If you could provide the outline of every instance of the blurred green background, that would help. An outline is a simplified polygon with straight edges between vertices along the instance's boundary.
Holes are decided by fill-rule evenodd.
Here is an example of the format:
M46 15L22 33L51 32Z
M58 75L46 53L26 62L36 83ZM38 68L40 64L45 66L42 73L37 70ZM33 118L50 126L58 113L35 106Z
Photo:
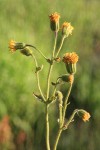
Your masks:
M75 76L75 81L70 98L71 104L68 109L66 118L69 116L74 108L81 108L85 109L90 112L91 118L89 122L85 123L80 119L76 117L76 121L71 125L69 129L63 133L58 146L58 150L97 150L100 146L100 89L99 85L100 79L100 0L61 0L63 1L55 0L36 0L0 0L0 150L45 150L45 131L44 106L32 96L33 91L38 91L37 86L36 77L34 73L35 69L34 63L32 58L23 56L18 52L11 54L9 51L8 44L11 39L19 42L23 42L37 46L49 58L52 50L54 39L53 33L50 29L48 14L49 15L54 12L58 12L61 16L60 23L61 24L65 21L71 22L75 29L72 36L65 40L60 56L62 56L65 52L70 51L76 51L80 57L77 68L77 73ZM57 117L56 106L53 106L53 108L50 108L50 126L51 148L55 137L57 127L55 123L57 121ZM41 85L45 93L46 87L46 77L48 69L48 64L45 64L45 60L35 51L39 64L44 65L44 69L41 73ZM57 65L53 71L52 81L55 81L56 77L61 74L65 74L65 67L62 63ZM2 129L5 130L5 135L10 135L2 143ZM62 88L63 92L67 92L65 88ZM7 128L8 134L5 129L3 127ZM58 43L58 45L60 41L60 37Z

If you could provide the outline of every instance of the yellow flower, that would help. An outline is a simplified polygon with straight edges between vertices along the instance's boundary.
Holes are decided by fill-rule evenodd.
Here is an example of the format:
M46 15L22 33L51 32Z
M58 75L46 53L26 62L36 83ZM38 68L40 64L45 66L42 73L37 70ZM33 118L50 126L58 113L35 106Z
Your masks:
M71 26L71 24L67 22L64 22L62 25L62 35L66 36L64 37L69 37L67 36L72 35L72 32L74 28L75 27Z
M59 14L55 12L56 13L52 14L49 16L50 20L50 24L51 30L57 32L59 29L59 21L60 15Z
M90 116L91 117L89 113L87 112L85 112L82 117L82 119L84 122L89 121Z
M16 42L13 40L12 39L9 43L9 47L11 52L15 52L16 50Z
M74 52L70 53L66 53L63 58L63 62L66 63L70 63L75 64L78 60L79 59L78 55Z
M11 52L15 52L16 50L20 50L24 49L26 45L24 44L26 43L18 43L13 40L12 39L9 43L9 47Z
M49 16L50 20L51 21L55 22L59 22L60 15L56 12L54 13Z

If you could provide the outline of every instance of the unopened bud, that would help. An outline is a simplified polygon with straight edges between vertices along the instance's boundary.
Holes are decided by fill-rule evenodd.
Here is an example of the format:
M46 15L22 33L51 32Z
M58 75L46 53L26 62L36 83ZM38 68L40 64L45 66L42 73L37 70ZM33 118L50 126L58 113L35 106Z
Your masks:
M52 14L49 16L50 20L50 24L51 30L57 32L59 29L59 21L60 15L59 14L55 12L56 13Z
M66 74L61 76L57 79L60 79L64 82L68 82L73 83L74 77L75 76L71 74L69 75Z
M59 57L58 57L54 59L56 62L61 62L61 58Z
M20 51L23 55L30 56L32 55L32 50L31 50L27 47L23 48L25 49L20 50Z

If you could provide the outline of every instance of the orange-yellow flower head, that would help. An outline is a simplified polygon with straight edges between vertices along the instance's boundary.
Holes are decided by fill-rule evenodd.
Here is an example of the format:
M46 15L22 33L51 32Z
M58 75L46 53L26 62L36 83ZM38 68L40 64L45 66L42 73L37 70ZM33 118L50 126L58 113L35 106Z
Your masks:
M56 33L59 29L59 21L60 15L56 12L54 13L49 16L50 20L50 24L51 28L52 31L56 31Z
M62 25L62 35L66 36L64 37L69 37L67 36L72 35L72 32L74 28L75 27L71 26L71 24L67 22L64 22Z
M84 122L89 121L90 116L91 117L89 113L87 112L85 112L82 117L82 119Z
M90 117L91 117L89 113L83 109L79 109L81 110L78 110L78 114L82 119L84 122L89 121Z
M78 60L79 59L78 55L74 52L70 53L66 53L63 58L63 62L66 63L70 63L75 64Z
M55 22L59 22L60 15L56 12L54 13L49 16L50 20L51 21Z
M15 52L16 50L20 50L24 48L25 46L25 44L23 43L18 43L13 40L12 39L9 43L9 47L11 52Z
M63 58L63 62L65 63L67 71L69 74L75 74L76 72L76 64L78 60L79 56L78 58L78 55L74 52L70 53L66 53Z
M11 52L15 52L16 50L16 42L13 40L12 39L9 43L9 47Z

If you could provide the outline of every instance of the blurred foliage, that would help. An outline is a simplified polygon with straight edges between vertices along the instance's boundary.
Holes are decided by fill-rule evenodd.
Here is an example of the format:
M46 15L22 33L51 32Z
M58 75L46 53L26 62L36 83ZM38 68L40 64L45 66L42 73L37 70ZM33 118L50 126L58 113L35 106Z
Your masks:
M56 11L60 13L61 17L60 22L62 23L65 21L71 22L75 29L73 35L68 38L65 42L62 49L61 56L67 51L75 51L79 54L80 60L78 64L76 78L75 76L75 81L70 98L71 104L68 110L68 117L71 113L74 108L83 108L91 113L91 117L90 122L85 124L81 120L76 120L75 125L70 126L70 129L63 134L59 144L58 150L62 150L67 149L66 146L70 150L96 150L100 145L99 140L100 142L99 130L100 132L100 115L99 111L100 107L100 94L99 90L100 66L100 32L99 28L100 24L100 1L98 0L72 0L74 1L66 0L61 1L57 0L43 0L39 1L31 0L0 0L0 117L1 123L4 116L8 115L12 129L13 136L13 149L20 150L34 150L32 149L39 150L45 149L45 136L44 109L43 105L34 99L32 92L37 89L36 79L34 72L34 64L33 60L22 55L17 52L14 54L9 53L8 44L9 40L13 39L19 42L24 42L29 44L33 44L43 51L45 55L49 57L52 50L53 43L54 39L53 34L50 30L49 20L48 15ZM44 68L41 74L41 85L45 93L46 85L46 76L48 69L48 64L45 64L45 62L37 52L35 52L38 59L40 65L44 63ZM55 105L50 111L51 138L53 144L56 132L55 117L57 117L57 112L55 112ZM56 77L60 74L65 74L65 67L62 63L56 66L53 74L52 81L55 81ZM3 146L2 150L11 150L12 148L7 147ZM62 90L66 95L66 88L63 86ZM58 43L59 47L60 38L59 36Z

